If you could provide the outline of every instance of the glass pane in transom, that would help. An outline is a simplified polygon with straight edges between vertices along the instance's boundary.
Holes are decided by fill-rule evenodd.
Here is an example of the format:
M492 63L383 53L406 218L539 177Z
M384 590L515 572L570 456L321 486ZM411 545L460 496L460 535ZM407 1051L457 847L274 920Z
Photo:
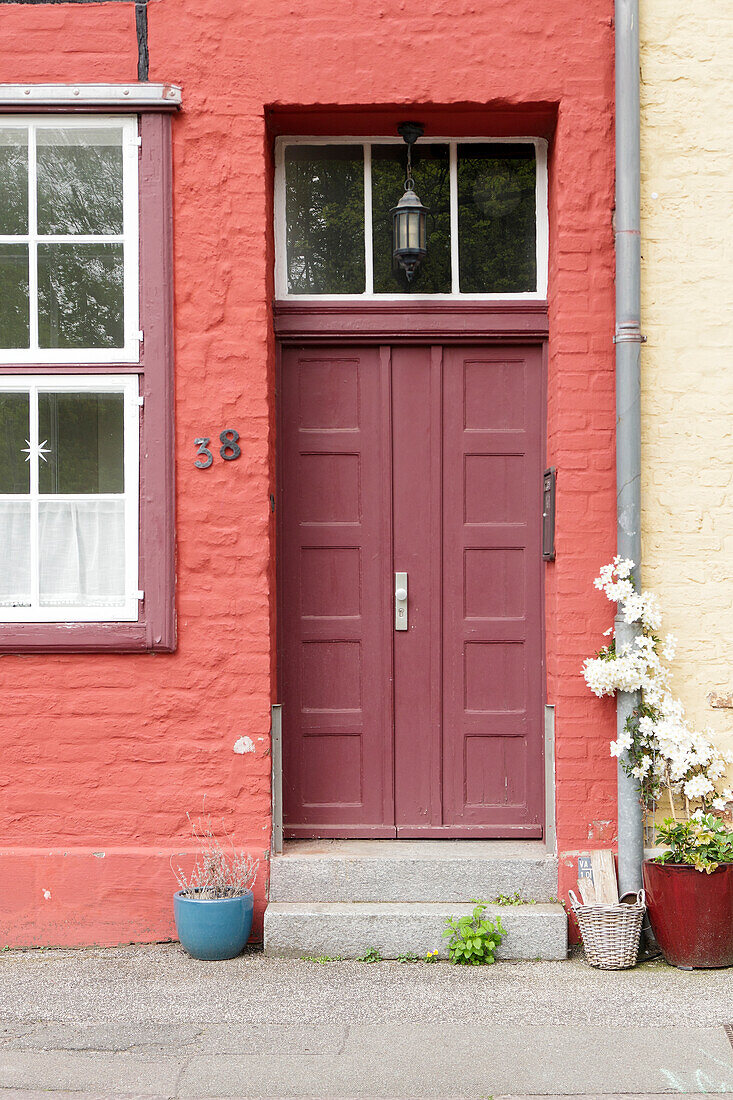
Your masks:
M40 348L122 348L124 344L124 265L122 244L38 244L38 322Z
M29 406L29 394L20 392L0 392L0 494L27 494L30 490L30 467L28 451L30 447Z
M418 144L413 147L412 168L416 194L429 211L427 218L427 255L418 268L411 283L407 281L404 271L393 264L393 221L391 210L396 206L404 191L407 152L406 145L372 145L372 221L374 284L374 293L451 293L449 152L447 144Z
M527 143L472 144L458 145L458 200L460 292L465 293L514 293L535 291L537 287L536 252L536 167L534 145Z
M37 163L38 233L43 234L121 234L123 230L123 180L122 127L52 128L39 127L37 131Z
M28 348L30 344L29 280L28 244L0 243L0 347L5 349Z
M80 494L119 493L124 492L124 398L122 393L56 392L41 392L38 397L39 439L46 453L39 456L39 492L44 493Z
M288 292L294 294L330 294L363 293L365 289L364 190L363 148L357 145L291 146L285 149L287 264Z
M26 234L28 230L28 133L26 129L0 127L0 234Z

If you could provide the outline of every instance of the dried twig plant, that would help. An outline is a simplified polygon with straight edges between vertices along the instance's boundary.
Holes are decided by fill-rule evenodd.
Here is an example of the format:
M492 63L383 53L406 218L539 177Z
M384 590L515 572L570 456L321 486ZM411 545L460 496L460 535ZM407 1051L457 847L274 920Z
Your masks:
M236 850L232 839L222 821L221 830L225 838L227 851L215 833L210 815L203 815L195 820L187 813L193 837L199 843L201 851L188 875L180 865L174 867L171 856L171 867L181 891L185 897L200 900L211 900L237 897L245 894L254 884L260 863L244 852Z

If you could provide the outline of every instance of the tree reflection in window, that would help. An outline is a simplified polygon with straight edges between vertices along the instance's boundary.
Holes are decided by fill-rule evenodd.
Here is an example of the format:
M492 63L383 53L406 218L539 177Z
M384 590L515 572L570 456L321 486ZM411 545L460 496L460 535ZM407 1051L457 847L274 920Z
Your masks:
M123 233L122 129L91 128L39 128L37 135L37 217L39 234L84 234L109 235Z
M38 322L39 344L41 348L114 348L124 346L124 269L122 244L38 244Z
M285 161L288 291L295 294L331 294L363 293L365 289L364 199L364 167L362 146L294 146L286 148Z
M0 128L0 234L24 234L28 232L28 135L27 130Z
M464 293L513 293L535 291L537 286L535 185L536 181L535 150L531 144L467 144L458 145L458 203L460 291Z

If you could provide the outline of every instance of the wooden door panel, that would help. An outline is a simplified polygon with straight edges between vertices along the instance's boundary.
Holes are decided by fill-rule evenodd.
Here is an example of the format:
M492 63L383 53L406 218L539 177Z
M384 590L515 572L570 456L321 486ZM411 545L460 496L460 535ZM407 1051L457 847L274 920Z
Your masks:
M286 836L331 836L542 836L543 770L541 531L542 383L541 348L405 346L394 347L292 347L282 351L279 594L280 678L284 725L284 800ZM394 569L408 573L409 630L394 631Z
M469 833L542 835L543 755L541 609L541 480L542 398L540 349L489 349L450 347L444 351L443 376L443 787L444 826L462 827Z
M408 573L408 631L394 631L395 715L395 805L398 834L410 829L440 826L442 819L441 796L441 501L441 420L442 392L441 371L442 347L406 347L392 349L393 530L394 548L394 569Z
M393 835L391 683L389 576L384 570L390 559L389 509L387 504L389 455L384 436L385 386L388 380L379 348L346 349L284 348L281 369L280 618L280 680L284 727L283 750L285 829L290 836Z

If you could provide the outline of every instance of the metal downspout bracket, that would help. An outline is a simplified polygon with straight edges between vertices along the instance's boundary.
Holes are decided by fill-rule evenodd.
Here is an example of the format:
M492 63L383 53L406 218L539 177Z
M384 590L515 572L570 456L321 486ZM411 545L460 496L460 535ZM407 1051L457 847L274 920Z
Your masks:
M645 338L641 335L640 170L639 9L638 0L615 0L616 152L616 198L615 221L616 271L616 327L615 331L616 379L617 533L617 553L635 562L634 579L638 589L641 584L641 427L640 402L640 347ZM618 801L618 872L620 893L640 890L642 883L643 841L643 822L639 782L625 773L619 759L617 779ZM640 702L640 693L618 692L617 697L617 736L621 735L628 719ZM616 636L620 645L633 642L637 629L616 617Z

